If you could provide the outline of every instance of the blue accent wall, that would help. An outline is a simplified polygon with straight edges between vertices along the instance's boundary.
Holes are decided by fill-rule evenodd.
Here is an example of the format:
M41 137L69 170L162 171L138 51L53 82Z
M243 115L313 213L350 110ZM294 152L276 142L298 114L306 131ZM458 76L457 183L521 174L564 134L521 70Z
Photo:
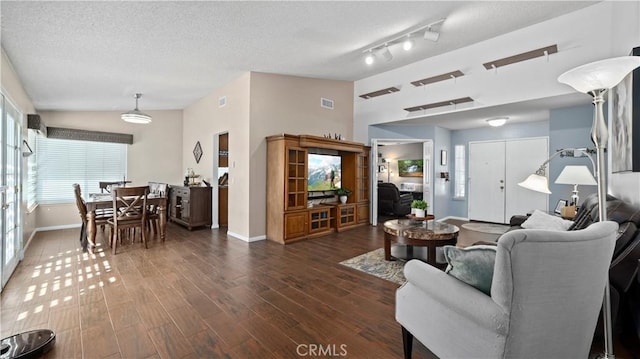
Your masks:
M590 104L552 110L550 111L549 132L549 156L553 155L556 151L562 148L595 148L590 135L593 119L593 105ZM548 169L549 187L552 193L549 198L549 210L553 210L560 199L570 200L573 188L573 185L559 184L554 184L555 181L566 165L586 165L589 169L593 170L591 162L588 158L584 157L580 158L560 157L558 156L549 163ZM597 186L579 186L578 189L581 203L589 194L597 193ZM595 162L595 153L593 157Z

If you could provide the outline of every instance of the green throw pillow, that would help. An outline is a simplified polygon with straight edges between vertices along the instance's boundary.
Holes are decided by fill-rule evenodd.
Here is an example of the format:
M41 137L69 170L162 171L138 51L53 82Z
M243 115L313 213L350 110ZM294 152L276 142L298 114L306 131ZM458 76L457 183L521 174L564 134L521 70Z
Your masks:
M490 295L497 246L489 245L475 245L465 248L461 248L454 246L444 246L444 254L448 265L445 272L462 281L476 288L486 294Z

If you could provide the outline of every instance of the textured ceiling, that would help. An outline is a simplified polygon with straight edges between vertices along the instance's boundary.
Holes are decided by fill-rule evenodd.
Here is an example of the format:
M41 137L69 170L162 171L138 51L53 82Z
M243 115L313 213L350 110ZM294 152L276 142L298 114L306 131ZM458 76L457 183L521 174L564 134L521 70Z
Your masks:
M140 101L140 110L182 109L247 71L254 71L320 78L354 81L549 19L592 4L592 2L533 1L464 2L460 1L424 2L313 2L113 1L4 1L0 2L1 26L1 43L37 110L130 110L134 104L133 93L140 92L144 94ZM418 39L412 53L395 52L393 61L369 67L364 65L362 52L369 47L399 35L404 31L440 19L445 18L438 43Z

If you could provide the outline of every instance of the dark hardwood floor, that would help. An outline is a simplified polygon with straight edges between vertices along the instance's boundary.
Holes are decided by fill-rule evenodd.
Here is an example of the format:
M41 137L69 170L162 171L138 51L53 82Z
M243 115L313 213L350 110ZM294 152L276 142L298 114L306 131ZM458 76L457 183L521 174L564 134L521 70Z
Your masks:
M37 234L1 296L0 337L36 328L49 328L57 333L57 343L46 358L219 358L290 358L344 356L354 358L402 358L401 328L394 320L395 284L340 265L340 261L384 246L382 229L365 227L285 246L268 241L250 243L227 237L224 230L196 230L191 232L170 223L165 244L152 239L147 250L139 243L125 243L115 256L105 249L100 232L95 258L79 250L78 229L41 232ZM461 245L497 237L462 229L459 241ZM416 342L414 348L414 358L433 358L428 350ZM632 358L630 354L617 351L617 357Z

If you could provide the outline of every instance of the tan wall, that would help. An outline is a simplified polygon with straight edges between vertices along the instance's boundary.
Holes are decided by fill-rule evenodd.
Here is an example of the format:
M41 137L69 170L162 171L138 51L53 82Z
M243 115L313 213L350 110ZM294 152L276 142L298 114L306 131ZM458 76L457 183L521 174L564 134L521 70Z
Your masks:
M229 186L228 229L229 233L246 239L249 234L248 228L249 224L249 195L248 186L249 180L248 145L247 141L249 128L249 89L250 77L249 73L245 73L237 79L219 89L184 109L182 174L186 168L191 168L214 186L214 192L217 192L217 174L212 173L215 158L213 138L220 133L229 132ZM200 141L203 152L203 156L197 165L192 151L197 141ZM224 107L218 107L218 98L225 95L228 101ZM212 204L217 206L216 193Z
M322 135L329 133L338 133L348 140L353 138L353 83L346 81L324 80L253 72L251 76L251 118L249 147L251 183L249 189L251 202L249 237L266 236L266 142L265 137L280 133ZM333 99L335 108L331 110L320 107L321 98Z
M47 126L70 128L87 130L133 134L133 144L129 146L127 160L127 178L135 184L145 184L150 181L166 182L172 184L178 184L182 182L182 110L172 110L168 111L145 111L153 117L153 123L146 125L124 123L120 118L120 111L46 111L39 113ZM38 206L36 228L42 228L74 225L79 223L77 209L67 204Z
M15 72L11 63L2 48L0 59L0 81L3 93L18 109L24 115L22 120L23 134L23 138L27 138L27 128L26 115L30 113L35 113L35 109L31 100L24 89L20 80ZM23 221L23 247L36 229L36 216L35 212L27 213L26 202L23 197L22 207ZM23 178L22 183L26 183L26 179L28 178L27 159L23 157L22 169L23 167Z
M314 79L252 72L244 75L190 106L184 110L184 121L183 170L190 167L205 178L217 178L213 173L213 138L217 133L229 132L229 233L245 240L264 239L266 232L266 136L281 133L322 135L331 132L340 133L347 139L351 139L353 124L353 86L351 82ZM204 153L200 163L196 164L192 153L195 142L200 140ZM320 107L321 96L335 101L335 110L328 110ZM227 96L227 105L219 109L217 100L222 96Z

